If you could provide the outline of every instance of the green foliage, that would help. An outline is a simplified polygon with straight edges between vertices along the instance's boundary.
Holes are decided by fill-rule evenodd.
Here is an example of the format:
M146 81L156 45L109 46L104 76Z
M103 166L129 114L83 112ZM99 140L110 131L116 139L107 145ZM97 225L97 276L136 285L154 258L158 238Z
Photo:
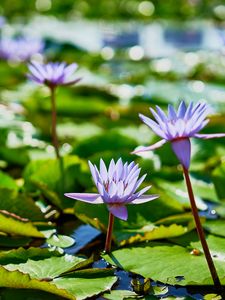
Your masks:
M26 219L23 219L13 214L6 212L2 211L1 213L0 211L0 230L1 232L13 235L19 235L23 236L40 238L44 238L43 234L40 232L38 230L34 224Z
M68 156L63 158L63 178L61 172L61 167L59 161L54 159L32 161L26 168L24 173L25 185L26 190L30 192L35 191L39 189L48 200L61 209L73 206L73 201L69 200L62 195L62 186L65 191L71 192L75 190L80 190L84 183L87 183L90 178L89 174L86 176L87 165L80 159L76 156ZM85 181L87 178L87 182Z

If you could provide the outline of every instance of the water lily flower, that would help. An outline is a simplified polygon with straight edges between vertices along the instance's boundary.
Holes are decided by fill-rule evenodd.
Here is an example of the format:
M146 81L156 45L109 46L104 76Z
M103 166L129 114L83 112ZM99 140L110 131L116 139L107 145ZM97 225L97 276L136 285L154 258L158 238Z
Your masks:
M44 45L42 41L38 39L20 37L18 38L3 38L0 42L0 56L2 59L19 62L26 61L30 60L34 54L41 53L44 47Z
M81 78L74 77L74 73L77 69L78 65L74 63L68 65L63 62L50 62L45 64L37 62L31 62L28 66L30 73L27 74L28 78L37 83L38 84L45 85L49 88L50 92L51 101L52 109L52 142L55 149L56 157L60 160L60 155L58 138L56 130L57 119L56 106L56 98L55 91L58 86L66 86L74 84L78 82Z
M154 150L160 147L164 144L169 141L175 154L182 165L188 193L192 211L195 222L196 228L205 256L212 279L216 288L221 289L221 284L207 243L201 221L199 217L189 173L190 160L191 154L191 148L190 139L191 137L205 139L225 137L225 133L205 134L200 134L199 131L206 126L209 120L206 118L210 112L208 104L202 103L198 103L194 105L192 102L187 106L185 104L183 100L179 106L177 112L172 105L168 105L168 116L163 112L160 107L156 106L156 111L151 108L150 109L155 119L155 121L141 114L140 117L144 123L148 126L158 135L163 139L148 147L142 147L137 149L132 153L138 153L138 152Z
M61 85L71 85L77 83L80 79L81 78L74 77L74 72L77 70L78 66L76 63L74 63L67 65L66 63L62 62L51 62L44 64L37 62L31 62L28 66L30 73L28 74L28 78L39 84L47 85L47 86L51 87L55 87Z
M194 105L192 101L187 107L184 101L182 101L179 106L177 112L172 105L168 105L168 115L165 114L160 107L156 106L156 111L150 107L150 110L155 119L155 121L141 114L139 115L142 121L149 127L159 136L162 138L159 142L147 147L139 147L132 153L137 153L156 149L162 146L167 142L171 142L172 149L176 155L178 159L183 166L188 169L190 165L191 148L190 139L191 137L203 139L218 138L225 137L225 133L206 134L202 134L198 133L201 129L205 127L209 120L206 118L210 112L209 106L205 103L198 103Z
M127 220L128 216L126 205L129 204L139 204L147 202L158 198L158 195L142 195L152 187L150 186L146 187L137 192L137 190L146 177L146 174L139 179L138 180L141 169L137 166L139 165L132 162L128 165L127 161L124 165L121 158L115 163L113 159L111 161L108 170L103 160L100 160L100 169L98 170L96 166L89 162L89 166L91 171L94 182L98 190L98 193L66 193L65 196L78 200L89 203L94 204L100 204L105 203L110 213L116 217L123 220Z

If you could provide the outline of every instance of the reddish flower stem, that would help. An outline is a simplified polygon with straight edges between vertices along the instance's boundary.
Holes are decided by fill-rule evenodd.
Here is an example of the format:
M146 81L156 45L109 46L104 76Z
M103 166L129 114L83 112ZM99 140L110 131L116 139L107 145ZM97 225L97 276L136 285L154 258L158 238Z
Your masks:
M186 169L183 165L183 170L186 183L190 201L191 205L192 212L195 222L198 235L201 242L204 253L214 284L216 288L220 288L221 290L221 285L215 266L210 253L208 245L206 241L205 236L198 213L198 210L196 204L192 187L189 175L188 169Z
M64 179L64 166L63 159L60 155L59 149L59 145L56 127L57 125L57 117L56 104L56 100L55 96L56 86L49 86L50 90L51 103L52 107L52 125L51 129L52 141L55 151L56 157L59 163L59 167L61 176L60 191L61 195L65 194L64 193L65 180Z
M111 246L112 236L114 221L114 215L109 212L109 217L108 226L106 239L104 252L109 253L111 250Z
M51 99L52 111L52 126L51 131L52 137L52 141L55 151L57 159L60 159L59 146L57 134L56 128L57 120L56 106L55 93L56 87L54 86L50 86Z

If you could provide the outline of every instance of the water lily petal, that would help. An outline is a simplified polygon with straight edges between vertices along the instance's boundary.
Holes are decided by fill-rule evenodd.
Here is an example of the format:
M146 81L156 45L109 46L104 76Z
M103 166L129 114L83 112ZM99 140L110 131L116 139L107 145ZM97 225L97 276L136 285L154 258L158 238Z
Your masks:
M108 178L108 174L107 169L103 160L101 158L100 161L100 174L103 181L106 182Z
M134 200L127 204L140 204L150 201L154 200L160 197L158 196L160 195L153 194L151 195L143 195L138 198Z
M144 123L149 127L158 135L163 138L166 138L166 136L164 132L158 124L159 123L157 123L151 119L141 114L139 114L139 116Z
M89 166L92 176L93 179L96 185L97 185L99 177L99 174L97 173L95 168L93 164L89 161L88 162Z
M128 216L128 214L126 206L122 205L114 204L110 205L110 204L107 206L109 211L116 217L123 220L127 220Z
M195 134L193 137L204 139L219 138L225 137L225 133L215 133L213 134Z
M179 105L177 114L178 118L183 118L185 116L186 110L187 110L186 105L184 101L181 101L180 105Z
M191 147L190 141L189 138L184 138L186 139L178 139L171 142L172 148L178 159L183 166L188 169L190 165Z
M177 115L175 110L173 106L170 104L168 106L168 116L170 120L176 120L177 119Z
M162 146L167 142L165 139L163 139L154 144L150 146L144 147L145 146L140 146L136 148L132 153L131 151L131 154L135 154L141 152L151 151L161 147Z
M63 194L67 197L77 200L93 204L100 204L104 203L103 199L102 198L99 194L89 193L65 193L67 194Z

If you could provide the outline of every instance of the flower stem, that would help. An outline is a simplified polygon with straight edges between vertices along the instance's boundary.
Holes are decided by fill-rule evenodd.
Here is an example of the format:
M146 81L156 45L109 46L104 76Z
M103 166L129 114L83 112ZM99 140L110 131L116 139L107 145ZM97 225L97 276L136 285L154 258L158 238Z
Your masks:
M186 183L190 201L191 205L192 213L194 217L195 222L198 235L201 242L204 253L214 284L216 288L221 288L221 285L216 269L210 253L208 245L206 241L205 236L198 213L198 210L196 205L193 191L189 175L188 169L186 169L183 165L183 170Z
M111 249L112 234L113 230L114 220L114 215L109 212L109 217L108 226L106 239L104 252L109 253Z
M52 141L55 151L57 159L60 159L59 146L57 134L56 128L57 120L56 105L55 94L55 90L56 90L55 86L51 86L50 89L51 96L52 114L52 126L51 131L52 137Z
M56 102L55 93L56 87L54 86L49 86L50 90L51 97L52 113L52 126L51 131L52 137L52 141L55 151L56 157L59 163L59 167L61 175L61 181L60 192L62 196L64 193L64 188L65 184L64 179L64 164L63 159L60 155L59 149L59 145L56 127L57 123L57 119Z

